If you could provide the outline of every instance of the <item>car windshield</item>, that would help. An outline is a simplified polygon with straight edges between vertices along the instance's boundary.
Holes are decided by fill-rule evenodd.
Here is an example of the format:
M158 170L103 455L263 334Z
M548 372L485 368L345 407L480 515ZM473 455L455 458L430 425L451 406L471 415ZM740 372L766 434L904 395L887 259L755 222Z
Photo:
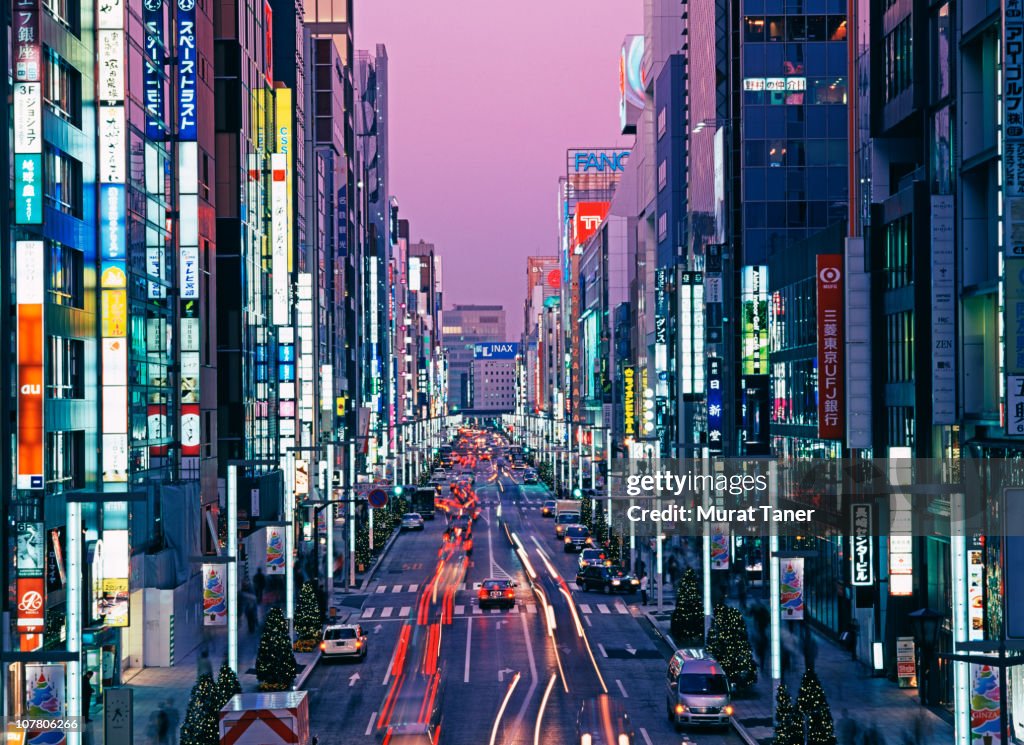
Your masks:
M330 628L325 630L324 637L325 640L349 640L357 638L356 630L353 628Z
M579 519L579 515L574 513L564 513L559 515L557 519L559 523L574 523Z
M721 675L697 674L684 674L679 677L679 694L695 694L724 695L728 693L728 686L725 676Z
M588 536L589 532L587 528L583 527L569 527L566 531L567 535L572 538L584 538Z
M482 587L487 590L499 590L504 588L507 583L497 580L488 580L483 582Z
M412 520L419 519L421 517L419 513L404 513L406 514L402 517L405 519L414 519Z
M609 567L610 576L617 577L624 577L628 575L628 574L624 568L615 566Z

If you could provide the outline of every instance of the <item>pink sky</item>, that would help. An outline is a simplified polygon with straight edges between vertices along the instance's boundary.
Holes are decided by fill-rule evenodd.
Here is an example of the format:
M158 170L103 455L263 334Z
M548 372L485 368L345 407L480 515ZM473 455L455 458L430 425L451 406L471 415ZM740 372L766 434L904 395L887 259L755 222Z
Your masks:
M499 4L478 0L355 0L354 37L357 48L372 50L377 42L386 44L390 62L390 191L399 198L401 216L410 220L412 240L434 242L443 257L445 304L498 302L506 307L509 337L516 339L521 331L527 255L555 255L557 248L557 178L565 173L565 150L570 147L628 145L633 138L618 135L618 55L624 35L642 32L642 0L526 0Z

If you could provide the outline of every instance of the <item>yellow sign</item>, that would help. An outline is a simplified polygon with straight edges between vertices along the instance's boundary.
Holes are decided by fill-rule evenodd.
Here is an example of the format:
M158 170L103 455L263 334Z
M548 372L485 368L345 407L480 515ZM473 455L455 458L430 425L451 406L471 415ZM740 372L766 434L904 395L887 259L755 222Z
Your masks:
M292 182L294 173L293 164L293 157L294 146L292 134L292 89L281 87L275 89L276 152L286 154L287 164L286 178L288 238L287 244L288 258L288 271L293 272L293 189Z
M344 416L346 408L346 397L342 396L336 398L336 416Z
M127 335L127 290L102 290L101 307L101 336L106 338L117 337L123 337Z

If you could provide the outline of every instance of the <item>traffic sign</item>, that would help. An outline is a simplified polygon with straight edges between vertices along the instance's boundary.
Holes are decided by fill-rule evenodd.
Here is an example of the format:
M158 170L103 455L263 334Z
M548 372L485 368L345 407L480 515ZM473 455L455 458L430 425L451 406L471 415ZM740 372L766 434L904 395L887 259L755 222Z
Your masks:
M368 503L371 508L377 509L385 507L388 501L388 493L383 489L377 488L368 492L366 498Z

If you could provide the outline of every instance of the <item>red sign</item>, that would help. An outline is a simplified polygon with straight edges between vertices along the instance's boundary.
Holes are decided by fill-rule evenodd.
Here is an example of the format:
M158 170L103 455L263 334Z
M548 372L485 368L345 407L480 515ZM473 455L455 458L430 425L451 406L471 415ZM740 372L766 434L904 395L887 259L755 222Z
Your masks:
M19 577L17 581L17 628L20 633L42 633L44 629L44 610L45 610L43 577Z
M549 287L556 289L560 288L562 279L560 270L556 269L549 272L546 277L546 281Z
M576 249L580 248L589 238L595 234L602 221L608 214L610 207L610 202L579 202L576 206L573 222L573 244Z
M842 255L828 254L816 256L818 382L818 436L824 439L843 439L845 426L844 368L843 270Z
M43 304L45 290L43 242L39 241L20 241L16 243L17 309L18 416L17 427L18 468L17 489L43 489L43 417L44 413L43 368L44 327Z
M200 452L201 441L200 412L198 404L183 404L181 408L181 453L185 456L198 456Z
M41 54L39 34L39 0L15 0L13 12L13 27L14 77L16 82L41 82Z

